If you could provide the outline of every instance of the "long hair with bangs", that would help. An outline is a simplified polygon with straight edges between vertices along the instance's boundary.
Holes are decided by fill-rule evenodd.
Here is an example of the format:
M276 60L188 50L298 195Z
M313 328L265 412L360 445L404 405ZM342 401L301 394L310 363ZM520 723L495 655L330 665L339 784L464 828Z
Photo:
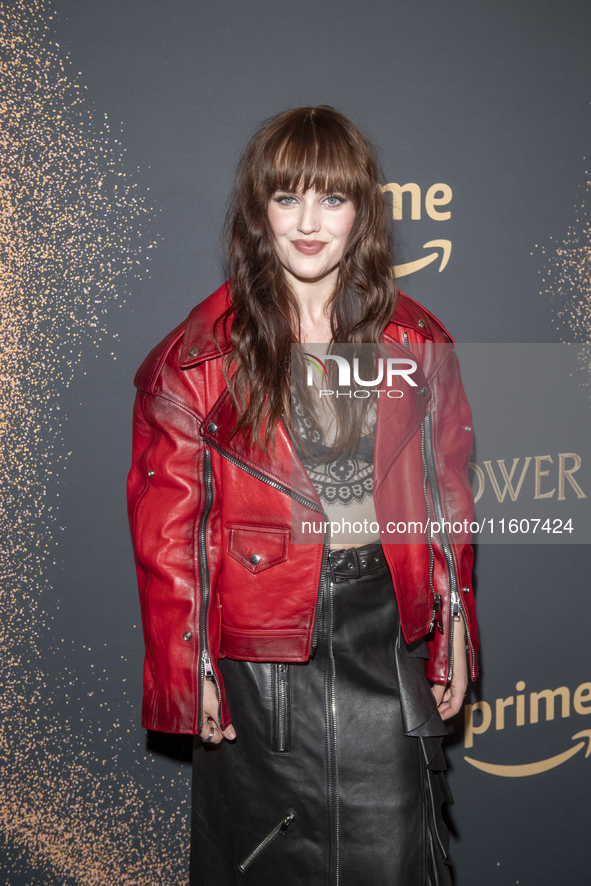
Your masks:
M232 306L218 320L216 331L229 325L232 347L224 364L229 390L238 412L237 431L266 449L274 440L277 427L282 417L289 425L290 405L290 345L300 341L300 317L297 301L276 255L268 217L268 204L275 191L315 190L325 193L336 191L352 200L357 211L339 270L337 283L328 305L333 342L338 343L378 343L394 311L397 291L392 273L392 243L384 196L379 183L381 173L375 150L362 133L349 119L330 106L292 108L270 119L250 140L238 165L233 196L225 224L228 271L231 278Z

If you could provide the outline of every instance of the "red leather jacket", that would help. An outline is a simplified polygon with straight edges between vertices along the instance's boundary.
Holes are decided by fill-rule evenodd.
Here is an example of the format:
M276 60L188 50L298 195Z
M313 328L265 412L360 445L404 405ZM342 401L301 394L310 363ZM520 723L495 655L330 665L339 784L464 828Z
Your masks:
M197 733L202 725L200 690L204 674L212 676L218 688L223 728L231 721L217 664L219 656L255 661L306 661L313 650L315 618L323 581L326 544L294 544L291 535L292 519L322 520L322 507L307 474L293 453L283 425L278 430L274 457L246 444L240 435L230 436L236 417L222 374L222 359L229 346L218 348L213 339L213 323L228 305L229 293L225 283L149 354L137 374L132 467L128 479L129 517L136 559L145 642L143 726L165 732ZM410 643L430 633L429 679L446 683L453 668L453 613L461 613L467 629L471 676L476 677L477 636L471 584L472 551L468 524L472 518L472 492L466 475L471 447L471 413L464 394L453 343L439 322L417 303L400 294L396 312L384 335L385 342L401 342L419 361L419 384L401 400L379 400L374 463L374 498L379 525L393 529L384 546L398 601L404 635ZM409 519L426 521L428 508L432 519L450 522L429 544L425 530L400 534Z

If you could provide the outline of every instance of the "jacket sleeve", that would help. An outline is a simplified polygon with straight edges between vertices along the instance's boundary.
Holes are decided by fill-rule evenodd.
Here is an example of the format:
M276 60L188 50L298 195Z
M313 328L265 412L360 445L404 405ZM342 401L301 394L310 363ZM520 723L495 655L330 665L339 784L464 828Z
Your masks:
M437 490L431 490L432 498L439 494L445 524L434 538L434 555L433 582L435 591L441 594L440 627L435 629L430 640L431 659L427 667L427 676L436 682L446 683L454 669L450 636L453 630L452 595L457 594L457 604L465 625L471 678L476 680L478 640L472 585L473 552L470 527L474 511L473 495L468 476L468 466L472 445L472 415L462 384L457 354L452 349L430 382L431 396L428 420L432 437L432 452L435 464ZM431 518L437 521L437 513Z
M207 470L208 454L199 432L200 418L194 412L165 395L138 390L134 411L133 459L128 481L128 512L136 562L145 644L143 726L153 730L194 734L201 729L201 677L204 670L202 654L206 650L216 665L219 651L219 606L215 590L219 568L219 546L211 541L219 536L219 517L211 472ZM221 713L226 727L229 715L223 704Z

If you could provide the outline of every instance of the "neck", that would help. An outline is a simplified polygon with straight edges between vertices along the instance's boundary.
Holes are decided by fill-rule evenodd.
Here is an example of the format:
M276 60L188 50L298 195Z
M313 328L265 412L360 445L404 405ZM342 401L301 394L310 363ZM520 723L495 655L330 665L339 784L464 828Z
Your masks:
M337 271L317 280L303 280L287 273L288 281L297 300L300 317L300 325L301 341L328 343L332 340L329 317L327 315L327 306L330 298L333 294L337 279Z

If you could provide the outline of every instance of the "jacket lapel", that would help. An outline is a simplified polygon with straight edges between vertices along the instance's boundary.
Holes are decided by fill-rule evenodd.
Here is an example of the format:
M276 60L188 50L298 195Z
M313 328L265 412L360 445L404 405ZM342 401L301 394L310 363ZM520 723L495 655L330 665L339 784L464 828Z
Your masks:
M229 459L248 469L262 475L267 480L320 506L318 495L301 461L293 447L283 423L278 426L275 443L275 453L263 451L260 447L247 441L242 433L232 433L237 421L237 411L227 388L219 398L201 425L200 432L204 439Z

